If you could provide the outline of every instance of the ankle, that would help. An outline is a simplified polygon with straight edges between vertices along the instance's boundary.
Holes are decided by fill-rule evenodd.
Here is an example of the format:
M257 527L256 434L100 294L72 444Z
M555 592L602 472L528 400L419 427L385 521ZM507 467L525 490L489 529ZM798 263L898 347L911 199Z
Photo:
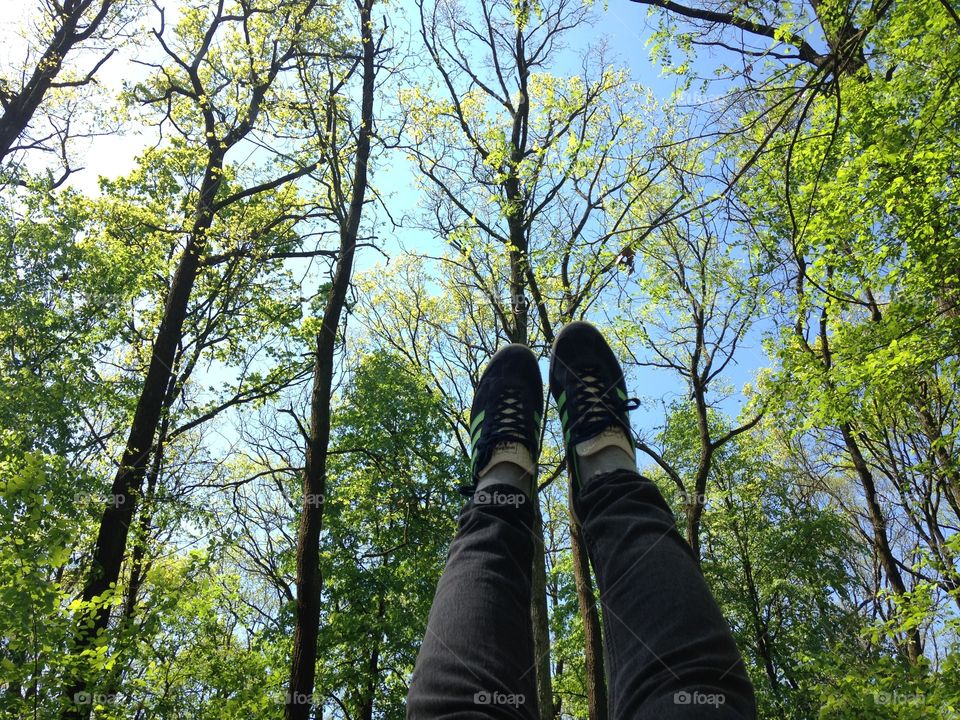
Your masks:
M533 496L534 484L533 476L523 468L510 462L504 462L495 466L478 481L474 495L475 500L489 497L493 488L497 486L499 490L507 487L515 489L520 492L529 500Z
M595 437L577 444L574 449L582 483L586 483L596 476L605 473L618 470L637 470L634 446L622 428L611 426Z
M529 500L533 495L533 487L536 465L530 452L520 443L507 443L498 444L486 466L478 471L475 495L494 485L505 485L513 487L523 492Z

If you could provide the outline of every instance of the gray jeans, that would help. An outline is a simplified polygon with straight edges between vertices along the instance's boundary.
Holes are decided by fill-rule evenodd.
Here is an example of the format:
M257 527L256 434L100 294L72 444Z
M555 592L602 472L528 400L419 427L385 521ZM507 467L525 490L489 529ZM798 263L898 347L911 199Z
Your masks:
M613 719L756 718L754 692L739 652L685 540L678 534L672 513L654 484L634 471L619 470L594 477L573 501L600 589L610 713ZM464 508L433 603L408 695L407 717L417 719L458 718L538 718L530 607L533 542L531 502L510 486L496 486L483 496L470 500Z

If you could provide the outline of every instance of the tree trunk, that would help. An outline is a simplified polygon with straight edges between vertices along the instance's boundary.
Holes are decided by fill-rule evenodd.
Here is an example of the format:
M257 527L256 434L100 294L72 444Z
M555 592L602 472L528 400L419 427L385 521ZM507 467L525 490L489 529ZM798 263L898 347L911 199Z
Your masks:
M771 651L771 642L768 623L763 617L760 597L755 581L752 562L750 558L749 542L739 521L735 519L732 526L732 531L740 553L740 563L744 573L744 580L746 584L746 594L749 599L749 607L752 629L758 655L761 659L776 702L779 708L781 695L780 683L774 663ZM726 504L728 512L735 512L734 504L728 497Z
M373 108L376 50L373 40L371 15L373 0L358 2L362 48L362 75L361 124L354 159L354 168L349 208L341 226L339 253L331 290L324 312L322 325L316 339L309 434L306 443L302 512L298 537L296 582L297 588L296 615L289 686L285 709L286 720L307 720L310 715L315 679L322 579L318 556L326 490L326 463L330 432L330 403L337 332L352 274L353 262L367 185L367 171L374 117Z
M944 442L944 437L937 425L929 408L930 400L926 380L920 383L920 398L919 415L922 427L930 443L932 453L931 466L937 468L940 472L947 500L956 514L960 517L960 474L957 470Z
M571 509L570 532L574 577L580 613L584 629L585 675L589 720L607 720L607 697L601 628L590 571L588 554L583 540L581 527L572 511L572 495L570 499Z
M693 494L686 497L686 537L698 565L701 559L700 528L705 501L706 486L711 467L713 452L715 448L712 441L709 424L709 411L706 399L709 367L709 360L706 369L701 368L701 363L708 354L706 346L706 319L701 306L695 300L691 311L696 332L695 339L695 348L689 363L689 375L691 386L691 395L695 405L698 438L700 454L696 473L693 482Z
M535 514L533 532L535 542L531 586L531 616L533 627L533 640L535 659L535 668L539 710L541 720L551 720L554 716L554 706L551 677L551 646L550 642L545 559L545 545L543 541L543 519L536 490L533 502Z
M836 4L830 3L828 8L823 8L823 0L811 0L811 4L829 46L835 67L835 72L839 75L853 75L867 63L863 50L863 36L858 28L854 24L850 13L845 9L841 9L839 18L830 18L830 11L837 11Z
M705 397L706 391L696 376L696 366L694 366L694 394L697 413L698 434L700 445L700 456L696 473L693 479L693 493L687 495L686 510L686 536L696 561L700 564L701 556L700 530L705 501L706 489L712 463L712 456L715 448L710 435L708 409Z
M605 720L608 713L607 687L605 680L604 644L599 613L595 597L589 557L579 524L573 508L572 485L568 485L569 523L575 587L581 619L584 627L584 652L588 711L590 720ZM543 331L547 342L552 344L555 336L542 301L538 298L537 307L543 322ZM527 267L527 278L533 294L537 297L532 270ZM558 716L562 709L557 701L554 710L554 717ZM563 322L568 322L572 319L569 314L563 314ZM568 476L573 476L568 463Z
M373 645L367 663L367 680L365 690L365 696L361 704L359 712L359 720L374 720L374 708L379 670L379 657L382 633L381 624L385 616L385 602L382 596L378 599L377 620L374 630Z
M700 530L702 515L704 507L704 492L698 490L699 484L695 482L694 493L688 496L688 500L685 509L685 532L687 541L690 546L696 561L699 565L701 559Z
M201 256L207 247L206 234L214 221L213 201L222 178L223 151L210 154L201 186L197 214L188 243L181 257L168 294L161 323L155 338L148 371L135 411L133 420L120 465L112 485L111 494L101 519L90 572L81 596L85 604L104 596L117 584L125 553L129 529L135 510L167 394L177 347L181 340L189 300L198 271ZM82 617L75 632L71 650L76 654L87 648L106 627L110 616L110 605L107 601L93 611L91 622ZM66 685L64 718L78 720L89 716L91 706L75 704L74 696L87 690L87 678L73 678Z
M533 500L535 512L534 529L535 546L532 573L531 617L533 625L533 637L539 712L542 720L550 720L554 715L551 675L551 655L545 557L545 546L543 540L543 519L535 486ZM525 295L528 243L526 226L519 217L523 199L518 178L512 173L504 183L504 191L508 201L507 219L511 246L509 250L511 307L514 327L507 329L511 342L528 344L528 307ZM519 160L523 141L521 137L526 122L527 100L522 98L515 118L512 136L514 140L513 160L515 169ZM524 73L521 69L520 74L523 79Z
M889 583L895 594L902 599L906 596L907 590L900 571L888 541L886 521L878 499L874 480L868 465L861 452L851 427L848 423L843 423L839 426L847 449L864 491L874 536L873 544ZM922 655L922 644L918 629L908 631L905 647L906 654L912 663L916 663Z
M550 720L555 716L551 677L551 650L545 555L545 545L543 541L543 520L537 491L534 485L532 498L535 512L534 529L535 546L532 573L531 618L533 623L533 637L539 712L542 720ZM511 302L514 325L511 341L524 344L528 343L528 308L524 293L526 282L527 245L525 231L522 225L510 220L513 247L510 248L511 277L510 282Z

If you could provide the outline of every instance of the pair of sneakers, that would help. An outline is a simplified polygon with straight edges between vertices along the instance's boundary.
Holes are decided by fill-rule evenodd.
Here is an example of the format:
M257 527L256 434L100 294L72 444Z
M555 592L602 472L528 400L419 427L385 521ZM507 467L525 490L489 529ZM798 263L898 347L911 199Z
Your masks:
M549 385L560 415L571 480L576 492L583 484L583 465L594 455L610 447L620 448L634 460L635 452L627 413L638 406L638 400L628 398L622 369L615 355L598 330L589 323L578 321L566 325L553 342L549 374ZM464 489L465 493L474 491L492 469L507 461L518 467L529 484L529 496L533 495L532 479L536 474L544 400L537 358L525 345L511 344L501 349L493 356L481 378L474 397L470 420L472 485Z

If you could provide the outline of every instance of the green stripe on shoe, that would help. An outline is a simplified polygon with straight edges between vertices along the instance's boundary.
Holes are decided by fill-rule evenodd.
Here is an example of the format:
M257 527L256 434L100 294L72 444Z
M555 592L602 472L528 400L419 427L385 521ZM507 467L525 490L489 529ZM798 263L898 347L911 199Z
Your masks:
M485 415L485 410L481 410L472 420L470 426L470 431L471 437L479 425L482 421Z
M562 410L567 398L566 395L566 391L563 391L557 399L557 405L558 411Z

